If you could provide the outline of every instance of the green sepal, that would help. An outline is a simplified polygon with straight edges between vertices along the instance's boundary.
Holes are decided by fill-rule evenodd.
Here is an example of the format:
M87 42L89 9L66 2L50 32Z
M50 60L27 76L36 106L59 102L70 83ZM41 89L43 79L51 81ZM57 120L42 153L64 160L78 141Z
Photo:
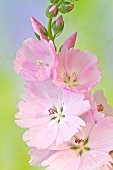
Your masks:
M60 1L58 0L51 0L49 1L53 4L56 4Z
M69 8L71 7L67 5L70 5L75 6L73 5L69 2L63 2L60 7L59 10L61 13L65 14L71 11L73 8L71 9Z
M40 33L46 36L47 37L48 37L48 33L46 29L46 32L41 29L40 28Z
M54 32L54 36L57 36L61 34L64 28L64 24L61 23L56 29L56 21L54 21L52 25L52 28Z
M35 32L34 33L35 35L38 40L40 40L40 36Z
M58 11L56 12L56 14L53 14L53 12L49 12L50 9L53 5L50 5L47 7L47 9L46 9L46 15L48 18L52 18L55 17L58 14ZM57 7L57 6L56 6ZM58 9L57 9L58 10Z

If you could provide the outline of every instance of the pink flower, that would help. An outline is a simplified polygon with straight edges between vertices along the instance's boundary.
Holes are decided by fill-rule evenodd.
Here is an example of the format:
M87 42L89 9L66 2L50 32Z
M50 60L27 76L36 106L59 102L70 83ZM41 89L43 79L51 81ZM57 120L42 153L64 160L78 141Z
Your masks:
M45 149L41 150L36 149L38 148L33 148L29 151L29 156L30 154L31 158L29 162L31 165L36 166L41 166L41 163L46 160L52 155L58 151L49 150Z
M105 115L103 112L103 106L101 109L101 105L98 105L94 99L93 93L92 95L90 92L85 94L85 99L88 100L89 100L90 104L91 107L89 112L91 112L93 114L95 121L96 122L106 116Z
M28 95L23 96L23 101L22 101L18 104L19 112L16 116L19 120L16 121L17 125L18 125L25 128L29 128L29 129L24 135L24 141L26 141L28 145L32 147L36 147L39 149L45 149L51 146L51 145L55 145L57 146L61 144L65 141L67 141L80 129L82 129L82 126L86 126L84 122L79 116L87 112L90 108L89 102L86 99L84 102L84 97L86 97L82 94L77 94L73 92L62 89L57 86L49 81L44 81L46 82L36 83L31 83L30 87L27 88Z
M105 116L112 116L113 118L113 108L108 104L107 99L106 99L102 90L99 90L95 92L94 95L94 101L96 102L97 110L98 112L102 112Z
M108 118L104 118L97 122L99 123L95 124L94 124L93 120L90 120L90 118L86 124L87 125L84 129L74 136L68 144L69 148L61 151L59 151L51 156L41 164L44 166L49 166L45 169L48 170L60 170L64 169L69 170L100 170L100 168L104 166L107 167L112 167L111 164L113 161L112 157L109 155L109 151L113 148L113 118L109 117ZM93 124L94 126L94 127L92 126Z
M69 48L72 46L70 45L67 46L69 47L64 46L61 51L62 52L59 52L57 59L57 63L54 75L54 82L58 85L63 87L66 89L73 91L77 91L85 93L91 90L99 81L101 77L101 72L98 67L98 61L96 56L88 51L74 50L74 48ZM70 40L70 44L71 44L71 38ZM69 44L69 40L68 43Z
M84 96L86 96L85 99L88 100L89 100L91 107L90 109L93 114L94 117L96 121L97 121L106 116L110 116L113 117L113 108L107 103L107 99L106 99L102 90L97 90L94 94L93 96L91 93L88 93Z
M55 49L53 44L50 40L49 42L45 40L41 40L27 39L23 44L20 50L17 52L15 61L14 62L15 71L22 76L28 81L43 81L50 78L52 75L53 70L55 63Z
M34 30L34 32L40 36L40 39L44 39L48 40L47 35L46 36L47 32L47 31L45 27L41 25L42 24L33 17L31 17L31 20L32 26Z

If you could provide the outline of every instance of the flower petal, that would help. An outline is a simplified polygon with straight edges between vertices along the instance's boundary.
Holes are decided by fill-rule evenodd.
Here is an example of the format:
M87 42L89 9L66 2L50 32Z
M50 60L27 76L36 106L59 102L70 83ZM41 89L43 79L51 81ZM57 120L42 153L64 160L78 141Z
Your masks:
M88 144L90 148L92 148L96 150L107 152L110 152L113 148L113 118L111 117L107 117L105 118L104 118L98 121L97 123L91 132L89 136Z

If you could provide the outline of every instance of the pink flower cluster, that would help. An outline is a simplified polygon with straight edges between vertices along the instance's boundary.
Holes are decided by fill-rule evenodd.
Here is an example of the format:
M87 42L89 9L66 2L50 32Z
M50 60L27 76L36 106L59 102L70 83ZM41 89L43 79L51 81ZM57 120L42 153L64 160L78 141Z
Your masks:
M88 51L82 51L79 49L74 49L77 33L72 34L64 43L59 52L57 52L52 41L51 41L45 36L41 34L40 29L46 31L44 27L34 18L32 18L32 24L34 31L40 35L40 40L28 39L24 42L21 48L17 53L14 63L15 71L23 77L27 83L26 88L26 94L22 96L22 101L19 102L18 107L19 111L16 115L17 120L16 121L17 125L29 129L23 134L23 139L31 149L29 153L31 157L30 164L36 166L45 166L45 170L113 170L113 111L112 107L107 104L107 101L102 91L96 91L93 95L91 92L92 88L97 85L101 78L101 71L98 67L98 61L97 56Z

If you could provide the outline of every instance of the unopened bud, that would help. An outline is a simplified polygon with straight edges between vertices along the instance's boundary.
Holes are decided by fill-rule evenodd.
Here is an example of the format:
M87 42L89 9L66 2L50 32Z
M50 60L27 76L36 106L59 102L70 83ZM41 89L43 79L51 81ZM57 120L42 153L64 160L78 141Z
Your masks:
M31 17L31 21L33 29L37 38L40 39L44 39L48 40L48 37L46 28L43 26L42 25L42 24L33 17Z
M52 28L54 32L55 36L59 34L63 31L64 25L64 23L62 15L57 19L57 20L53 22L52 27Z
M55 17L58 13L58 7L54 5L51 5L47 8L46 13L47 17L50 18Z
M74 4L72 4L69 2L66 2L62 3L62 4L59 9L60 12L65 14L66 13L70 12L74 7Z
M60 1L58 0L51 0L49 1L53 4L56 4Z

